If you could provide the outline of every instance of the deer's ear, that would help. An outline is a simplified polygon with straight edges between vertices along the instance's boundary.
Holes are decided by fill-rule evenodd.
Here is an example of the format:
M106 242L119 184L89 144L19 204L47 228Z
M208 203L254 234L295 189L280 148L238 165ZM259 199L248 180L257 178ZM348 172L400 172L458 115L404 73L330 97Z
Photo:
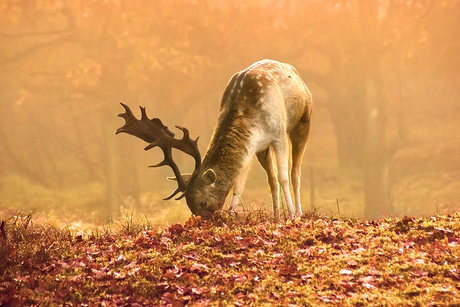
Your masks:
M211 185L215 183L217 179L217 175L213 169L208 169L203 173L202 178L207 184Z
M182 179L185 181L186 181L191 177L191 173L183 173L185 174L181 174ZM174 181L178 182L177 181L177 178L175 177L167 177L167 180Z

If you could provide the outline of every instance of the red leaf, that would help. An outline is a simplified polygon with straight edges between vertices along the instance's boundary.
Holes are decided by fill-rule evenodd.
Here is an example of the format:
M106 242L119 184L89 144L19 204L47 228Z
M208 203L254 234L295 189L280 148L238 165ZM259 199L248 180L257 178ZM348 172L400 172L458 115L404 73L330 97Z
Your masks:
M361 277L357 280L360 282L367 283L375 280L375 277L373 276L364 276L366 277Z
M193 267L190 268L190 272L195 273L201 273L206 272L206 273L210 270L206 265L197 263L191 266Z
M371 284L367 283L363 283L363 287L367 288L368 289L375 289L376 287Z
M169 269L165 272L164 277L167 279L173 279L177 278L181 276L181 272L180 274L178 267L174 265L172 269Z
M126 274L117 272L113 272L113 275L115 279L122 279L126 278Z
M295 262L294 264L288 265L288 264L281 266L279 270L278 271L279 274L283 276L288 276L293 275L297 273L297 265Z
M189 219L189 220L185 222L185 226L192 228L193 228L201 224L202 221L201 216L196 216L192 215Z
M122 253L115 261L115 263L119 263L123 261L122 260L124 259L124 257Z
M354 282L346 281L341 281L337 284L341 287L347 290L352 290L354 288L355 284Z
M177 223L169 227L169 232L172 234L180 234L182 233L184 229L182 225Z
M374 267L370 267L368 271L368 274L373 275L379 275L379 276L383 274Z
M200 295L206 292L206 290L202 288L197 288L193 287L192 289L191 287L191 292L194 294Z
M243 284L247 281L247 277L244 275L239 277L238 276L235 280L235 283L242 284Z
M329 296L326 296L318 295L318 299L319 299L327 303L337 302L340 301L341 298L337 296L333 295Z
M340 274L345 275L352 275L352 271L350 270L343 269L339 271Z
M418 277L425 276L427 275L427 272L423 271L419 269L414 270L416 271L411 272L411 275Z
M356 267L357 266L357 262L353 260L351 260L346 263L351 267Z
M460 280L460 269L454 268L453 268L449 270L448 276L454 279L455 280Z

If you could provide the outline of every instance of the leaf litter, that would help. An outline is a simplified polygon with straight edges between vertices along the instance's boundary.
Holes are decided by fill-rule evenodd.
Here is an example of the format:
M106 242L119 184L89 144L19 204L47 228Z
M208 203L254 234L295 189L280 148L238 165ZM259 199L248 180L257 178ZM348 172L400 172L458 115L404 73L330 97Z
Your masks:
M73 234L68 230L34 223L27 217L10 218L4 221L0 238L0 306L40 305L59 306L63 305L102 306L227 306L327 306L460 306L460 274L460 213L451 215L421 218L387 218L382 220L332 219L311 214L283 223L276 223L265 217L249 218L223 216L209 221L193 216L183 224L175 224L165 228L138 227L128 230Z

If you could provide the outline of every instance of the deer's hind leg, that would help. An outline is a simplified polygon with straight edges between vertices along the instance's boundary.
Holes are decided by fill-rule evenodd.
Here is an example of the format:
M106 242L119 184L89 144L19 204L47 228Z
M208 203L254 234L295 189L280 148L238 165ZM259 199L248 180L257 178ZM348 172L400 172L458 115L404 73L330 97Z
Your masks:
M275 220L279 221L279 185L277 177L277 170L275 164L275 159L273 151L270 146L269 148L256 154L259 162L266 172L269 185L272 197L274 216Z
M305 115L305 117L294 130L290 132L291 145L292 149L292 160L291 177L291 181L293 186L293 190L295 203L296 216L300 216L302 214L300 193L301 185L301 166L302 160L308 140L310 124L309 116Z

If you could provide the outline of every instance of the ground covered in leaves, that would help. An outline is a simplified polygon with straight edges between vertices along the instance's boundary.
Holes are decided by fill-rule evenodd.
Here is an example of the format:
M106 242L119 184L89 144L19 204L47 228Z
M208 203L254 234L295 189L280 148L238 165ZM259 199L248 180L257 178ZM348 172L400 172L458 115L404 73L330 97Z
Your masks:
M193 217L183 225L177 224L164 228L127 224L129 226L116 231L95 231L84 233L36 223L30 215L9 217L2 222L0 231L0 306L38 305L43 306L142 306L149 305L172 306L198 306L202 305L227 306L323 306L460 306L460 214L423 218L389 218L379 221L335 219L306 215L292 221L277 223L265 218L241 218L221 217L211 221Z

